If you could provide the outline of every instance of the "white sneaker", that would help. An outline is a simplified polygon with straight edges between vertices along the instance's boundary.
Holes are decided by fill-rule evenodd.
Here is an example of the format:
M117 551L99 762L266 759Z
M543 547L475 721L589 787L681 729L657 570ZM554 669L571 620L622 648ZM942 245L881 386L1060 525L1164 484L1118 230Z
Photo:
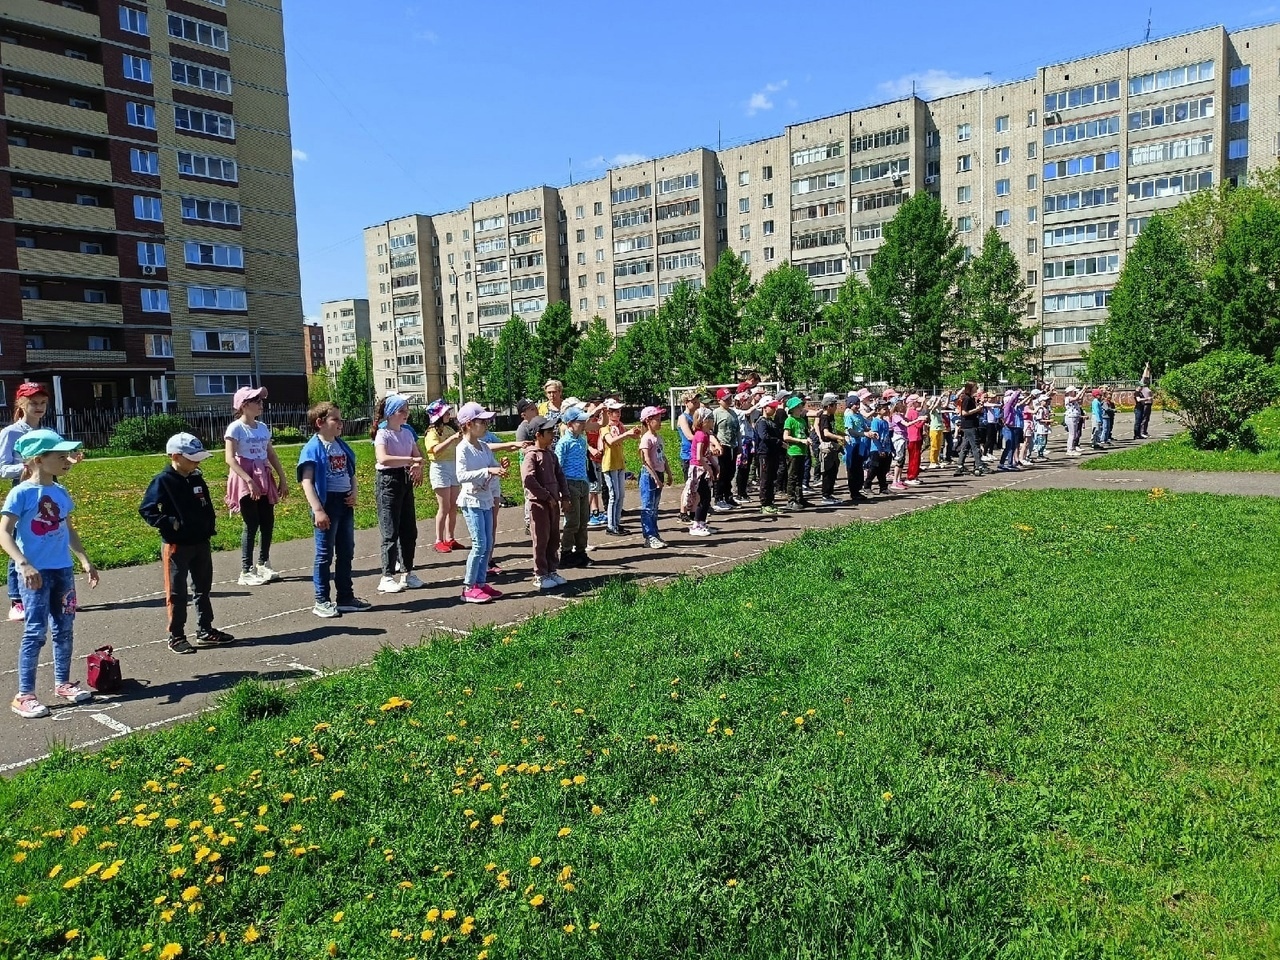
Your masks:
M557 572L549 575L550 578L554 579L556 586L564 586L568 584L568 581Z
M916 486L922 485L923 481L916 479L909 479L904 482L909 485Z
M241 573L238 580L238 584L244 586L259 586L264 585L267 581L255 570L249 570Z
M402 577L402 581L405 587L412 589L419 589L426 586L425 582L420 579L415 573L411 572Z
M667 547L667 543L659 538L657 537L651 537L646 541L646 545L651 549L662 549Z
M12 622L25 621L25 612L23 604L20 602L12 602L8 614L8 620Z
M689 532L691 536L705 537L710 535L710 530L708 526L695 524L690 527Z
M552 589L556 584L554 580L550 575L544 576L535 575L532 579L534 589L541 592Z
M281 576L278 572L266 564L259 563L256 568L257 574L262 578L264 583L281 580Z
M337 605L331 601L318 601L313 605L312 613L316 616L322 618L334 618L340 615Z
M382 576L377 587L377 592L382 593L398 593L405 591L405 585L399 578L392 576Z

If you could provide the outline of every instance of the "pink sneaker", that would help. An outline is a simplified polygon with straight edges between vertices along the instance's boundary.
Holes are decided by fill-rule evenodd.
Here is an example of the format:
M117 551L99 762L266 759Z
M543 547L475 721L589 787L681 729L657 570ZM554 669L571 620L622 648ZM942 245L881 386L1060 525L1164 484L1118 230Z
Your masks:
M465 590L462 594L462 600L466 603L470 603L481 604L491 602L493 598L489 593L478 587L472 587Z
M479 588L491 598L496 599L503 596L502 592L494 588L490 584L486 583L479 586Z
M22 603L19 601L17 602L12 602L8 615L8 620L12 622L23 621L25 618L25 611Z
M56 685L54 689L55 696L72 703L82 703L94 698L90 691L83 689L76 680L65 683Z
M900 491L904 491L908 489L906 485L902 483L894 483L890 485L890 489Z

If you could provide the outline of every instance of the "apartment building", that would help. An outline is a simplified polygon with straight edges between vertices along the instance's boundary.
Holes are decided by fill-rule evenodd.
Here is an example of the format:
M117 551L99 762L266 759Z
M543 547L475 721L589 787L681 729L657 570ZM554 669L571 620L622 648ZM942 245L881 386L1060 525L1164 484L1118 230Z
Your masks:
M223 401L240 386L264 382L278 401L305 402L304 341L280 0L75 0L6 0L0 7L0 377L6 402L15 384L28 377L52 383L56 412L94 407L125 410Z
M548 227L535 252L548 273L538 299L567 301L580 324L602 316L618 334L654 311L681 278L700 286L724 249L737 251L756 279L786 260L805 270L822 302L830 302L849 274L865 274L882 240L883 227L906 197L925 189L939 197L969 255L978 254L985 231L994 226L1020 260L1027 293L1027 316L1046 376L1077 374L1093 328L1106 317L1112 289L1127 252L1152 213L1171 208L1187 195L1274 165L1280 148L1280 23L1230 33L1217 27L1040 68L1035 76L928 101L913 97L790 126L781 135L717 151L697 149L619 168L588 182L492 198L455 213L418 218L420 231L445 230L447 262L430 281L448 294L434 297L439 325L422 333L439 344L433 395L457 382L458 360L471 336L494 336L513 313L536 322L541 306L523 306L504 281L513 274L509 246L513 228L502 217L538 194ZM366 257L371 294L380 280L379 261Z
M334 377L340 369L347 358L356 354L358 345L371 341L370 304L366 298L328 301L321 304L322 336L324 347L324 365Z
M306 336L306 345L305 364L307 376L311 376L326 370L325 329L323 324L308 322L304 325L304 332Z

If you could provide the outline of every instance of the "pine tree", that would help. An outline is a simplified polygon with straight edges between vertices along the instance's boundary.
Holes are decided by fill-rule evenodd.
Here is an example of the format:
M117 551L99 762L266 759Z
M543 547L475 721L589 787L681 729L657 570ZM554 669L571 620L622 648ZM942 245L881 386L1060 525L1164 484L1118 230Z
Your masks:
M1001 382L1025 382L1033 367L1033 331L1024 323L1027 295L1020 265L1008 244L994 227L984 234L981 254L968 263L961 272L959 309L953 328L946 332L945 372L953 382L971 379L991 387Z
M732 250L726 250L708 277L706 288L698 299L698 319L690 332L686 354L686 366L693 382L710 383L728 382L733 376L732 346L738 336L743 309L752 292L749 270Z

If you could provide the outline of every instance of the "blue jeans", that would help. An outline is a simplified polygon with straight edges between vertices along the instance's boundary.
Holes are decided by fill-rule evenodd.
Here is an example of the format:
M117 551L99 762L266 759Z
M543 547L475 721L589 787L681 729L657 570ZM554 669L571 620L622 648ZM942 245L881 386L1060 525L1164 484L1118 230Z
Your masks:
M16 567L12 560L9 560L7 582L8 594L11 604L21 602L21 591L16 571Z
M352 565L354 550L354 509L346 504L347 493L329 493L323 506L330 522L327 530L314 529L315 556L313 571L313 580L316 601L328 602L331 598L331 565L333 569L333 578L336 582L338 602L342 603L353 599Z
M609 530L619 530L621 525L625 480L625 469L608 471L604 473L605 480L609 495L607 526Z
M54 675L55 685L69 682L72 655L73 623L77 600L73 568L39 570L42 582L40 588L33 590L21 582L21 596L25 612L25 624L19 652L19 693L35 693L37 667L41 650L45 643L48 627L52 627L54 650Z
M492 550L492 538L491 533L492 509L463 506L461 511L467 526L472 543L465 565L464 580L464 589L483 585L487 580L488 559Z
M640 511L642 534L646 539L659 537L657 522L657 517L661 488L653 478L647 469L641 469L639 484L640 500L641 504Z

